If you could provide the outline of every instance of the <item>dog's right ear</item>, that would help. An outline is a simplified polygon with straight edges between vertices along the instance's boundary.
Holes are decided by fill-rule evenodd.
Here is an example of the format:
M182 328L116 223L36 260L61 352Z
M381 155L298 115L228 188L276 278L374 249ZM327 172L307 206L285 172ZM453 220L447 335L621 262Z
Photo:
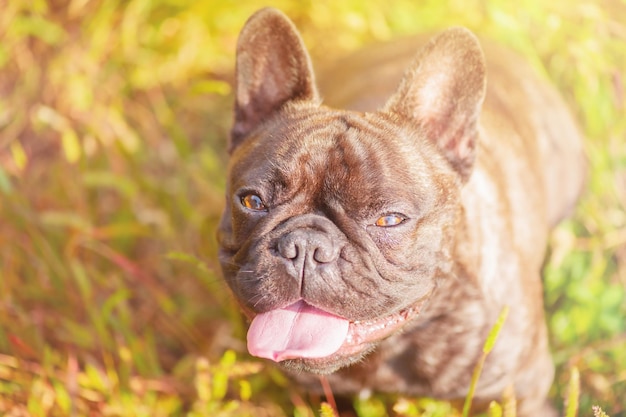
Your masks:
M287 102L301 100L319 100L315 84L311 61L303 42L292 22L280 11L270 8L263 8L249 18L241 32L237 43L235 119L228 151L232 152L250 132Z

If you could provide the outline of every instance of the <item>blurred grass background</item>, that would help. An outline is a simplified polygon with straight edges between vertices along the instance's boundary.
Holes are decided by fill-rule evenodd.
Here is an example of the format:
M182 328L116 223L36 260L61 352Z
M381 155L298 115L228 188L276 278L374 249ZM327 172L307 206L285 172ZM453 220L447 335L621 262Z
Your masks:
M558 367L552 398L562 408L568 384L580 377L580 416L592 416L592 405L599 405L611 416L626 416L626 125L625 108L626 44L626 2L622 0L573 1L423 0L272 1L108 0L0 0L0 415L31 416L310 416L319 414L320 399L309 398L290 385L276 369L246 356L244 323L219 276L214 235L223 200L226 140L231 121L235 37L248 16L259 7L273 4L294 19L314 57L329 59L370 42L461 24L519 50L559 87L586 131L591 171L588 189L573 219L555 230L546 267L546 298L554 357ZM376 396L356 401L359 417L459 415L445 403L399 397Z

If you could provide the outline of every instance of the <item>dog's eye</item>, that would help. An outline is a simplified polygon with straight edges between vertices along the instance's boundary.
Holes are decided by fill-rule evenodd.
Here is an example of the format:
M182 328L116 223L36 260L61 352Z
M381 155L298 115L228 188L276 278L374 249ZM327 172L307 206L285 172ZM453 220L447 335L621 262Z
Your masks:
M266 211L267 209L261 198L257 195L253 194L247 194L241 198L241 204L246 208L250 210L257 211Z
M388 214L381 217L376 220L375 225L379 227L389 227L396 226L400 224L406 220L404 216L397 214Z

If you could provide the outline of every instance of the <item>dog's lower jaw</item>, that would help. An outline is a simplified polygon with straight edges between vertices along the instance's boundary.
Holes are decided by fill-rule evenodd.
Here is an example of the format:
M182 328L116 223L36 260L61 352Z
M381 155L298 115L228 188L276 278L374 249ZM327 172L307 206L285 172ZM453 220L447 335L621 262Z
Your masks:
M317 375L331 375L343 369L362 362L376 347L379 344L375 342L368 345L357 353L350 355L334 355L328 358L312 359L305 359L301 358L295 359L290 359L280 362L280 365L289 371L299 373L305 372Z
M399 332L418 318L421 310L431 297L430 292L416 302L396 312L379 318L362 321L350 321L336 316L307 304L305 300L301 300L283 309L278 309L271 313L257 316L251 315L253 321L248 334L248 349L254 355L278 361L287 369L311 372L317 374L329 374L360 361L375 349L379 342ZM298 318L304 319L298 323L308 329L301 332L289 332L289 336L283 340L278 334L268 338L267 334L275 332L277 327L286 327L284 321L292 325ZM325 346L332 345L337 336L342 336L342 331L328 338L328 333L334 331L327 326L342 326L347 325L346 331L343 335L343 341L332 353L325 356L316 356L322 351L326 350ZM307 341L314 334L314 340ZM325 335L315 332L322 330ZM319 329L320 324L324 329Z

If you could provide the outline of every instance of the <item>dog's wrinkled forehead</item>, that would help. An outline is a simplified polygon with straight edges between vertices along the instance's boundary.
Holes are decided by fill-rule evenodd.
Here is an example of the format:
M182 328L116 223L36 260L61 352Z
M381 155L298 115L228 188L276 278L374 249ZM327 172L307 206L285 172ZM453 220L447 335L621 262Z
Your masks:
M376 209L384 205L388 199L400 197L415 181L413 173L419 162L410 165L398 156L403 154L398 148L403 141L399 140L400 133L378 122L373 118L341 112L334 113L309 111L283 118L276 124L269 123L252 137L240 150L242 157L233 171L242 173L241 177L233 179L235 188L247 187L265 192L274 202L291 201L306 196L312 203Z

